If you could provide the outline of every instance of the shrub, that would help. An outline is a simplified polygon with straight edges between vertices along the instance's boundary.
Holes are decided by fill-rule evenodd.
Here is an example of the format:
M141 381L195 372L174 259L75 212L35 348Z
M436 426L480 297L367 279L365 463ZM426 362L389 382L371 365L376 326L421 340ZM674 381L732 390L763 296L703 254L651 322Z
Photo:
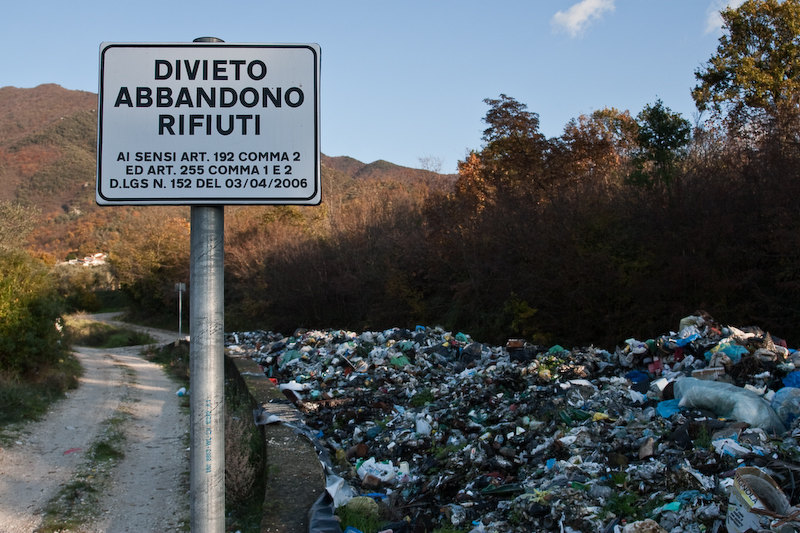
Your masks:
M65 299L66 304L70 311L99 312L103 303L98 295L98 290L107 290L111 284L111 275L107 265L91 267L65 263L61 263L54 268L58 291Z
M22 251L0 250L0 371L9 375L22 376L34 374L43 366L56 365L65 352L61 332L61 314L63 310L63 301L59 296L49 269L43 264Z

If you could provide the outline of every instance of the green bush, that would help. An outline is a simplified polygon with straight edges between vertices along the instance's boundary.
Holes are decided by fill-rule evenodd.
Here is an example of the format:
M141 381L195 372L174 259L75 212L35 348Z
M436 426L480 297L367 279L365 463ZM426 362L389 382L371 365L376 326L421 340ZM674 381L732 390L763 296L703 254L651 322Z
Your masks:
M65 352L60 329L63 302L58 293L48 267L21 251L0 250L0 372L14 376L28 376L36 373L42 367L56 365Z

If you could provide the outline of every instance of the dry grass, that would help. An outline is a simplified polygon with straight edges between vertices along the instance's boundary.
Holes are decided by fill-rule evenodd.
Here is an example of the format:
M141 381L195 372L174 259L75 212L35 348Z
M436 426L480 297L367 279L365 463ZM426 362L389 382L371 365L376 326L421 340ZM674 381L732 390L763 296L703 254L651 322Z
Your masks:
M252 431L252 421L228 414L225 423L225 492L226 500L234 505L243 503L252 498L258 472L256 466L251 458L250 436Z

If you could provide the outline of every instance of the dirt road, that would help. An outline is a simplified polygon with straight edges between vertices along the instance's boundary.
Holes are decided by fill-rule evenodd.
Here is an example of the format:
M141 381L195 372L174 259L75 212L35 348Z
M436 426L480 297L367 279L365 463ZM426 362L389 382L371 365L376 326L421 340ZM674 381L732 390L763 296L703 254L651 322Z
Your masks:
M175 393L179 386L169 379L160 367L139 357L142 347L130 347L104 350L78 347L75 353L85 369L78 388L52 409L43 420L25 425L11 446L0 448L0 533L32 532L43 525L44 508L75 507L70 516L78 516L78 525L69 524L67 531L87 533L163 532L188 530L189 516L188 477L189 466L188 441L189 419L188 410L180 408L181 400ZM125 454L115 462L100 462L92 458L90 450L108 436L110 430L122 435L115 443ZM158 330L146 330L161 343L175 341L175 334ZM97 319L108 321L113 317L96 314ZM64 503L72 495L75 504ZM80 490L86 490L86 498L79 494Z

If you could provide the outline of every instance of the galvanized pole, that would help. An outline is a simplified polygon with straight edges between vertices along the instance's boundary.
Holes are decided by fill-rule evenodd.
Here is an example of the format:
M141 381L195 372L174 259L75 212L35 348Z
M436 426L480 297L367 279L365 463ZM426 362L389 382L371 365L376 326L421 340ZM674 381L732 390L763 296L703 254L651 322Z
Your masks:
M223 261L224 207L192 206L191 210L190 301L191 457L190 465L191 517L192 533L224 533L224 520L225 459L224 454L224 324Z
M191 532L196 533L224 533L225 516L224 391L224 266L224 206L191 206L190 294L190 315L191 445L190 468L191 512ZM194 42L223 42L214 37L201 37Z

